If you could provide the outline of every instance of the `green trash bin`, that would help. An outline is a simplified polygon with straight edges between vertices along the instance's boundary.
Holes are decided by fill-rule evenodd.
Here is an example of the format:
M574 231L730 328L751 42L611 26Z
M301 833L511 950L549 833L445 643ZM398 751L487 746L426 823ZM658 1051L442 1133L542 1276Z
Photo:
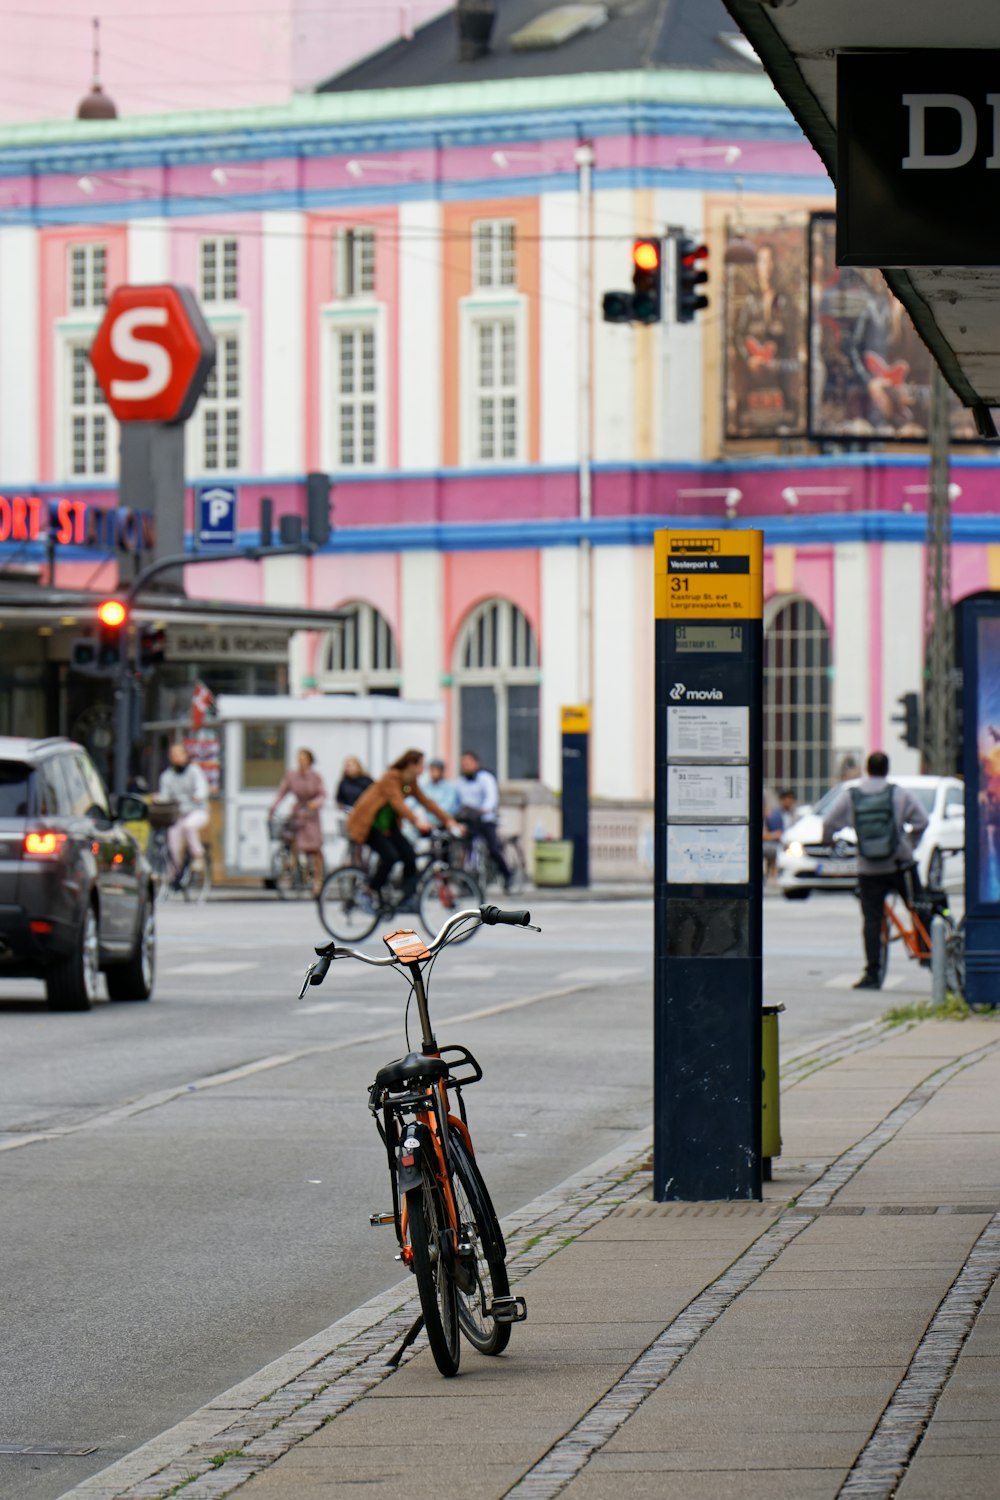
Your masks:
M783 1004L762 1006L762 1174L764 1182L772 1179L772 1158L781 1155L779 1076L779 1051L778 1016L785 1008Z
M537 886L566 886L570 884L572 877L574 847L572 841L566 840L536 841L534 848L534 881Z

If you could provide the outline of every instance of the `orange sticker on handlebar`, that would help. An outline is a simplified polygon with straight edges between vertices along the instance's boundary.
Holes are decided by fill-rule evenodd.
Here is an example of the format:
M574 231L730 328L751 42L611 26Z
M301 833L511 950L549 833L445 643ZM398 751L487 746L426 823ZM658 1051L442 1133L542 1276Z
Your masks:
M385 935L383 940L396 957L403 963L414 963L430 957L430 951L417 933L411 930L402 929Z

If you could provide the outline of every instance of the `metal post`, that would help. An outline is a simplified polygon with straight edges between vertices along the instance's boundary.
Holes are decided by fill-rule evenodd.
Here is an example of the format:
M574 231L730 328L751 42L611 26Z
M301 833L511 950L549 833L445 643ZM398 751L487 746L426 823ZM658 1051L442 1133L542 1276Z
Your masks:
M955 763L954 630L951 594L951 499L949 481L949 388L937 364L932 369L929 445L930 449L930 481L928 501L926 550L923 766L929 774L954 774Z
M128 632L131 621L131 609L120 629L118 642L119 650L115 695L115 722L114 795L116 799L124 795L127 787L132 745L131 704L132 685L129 658Z
M944 1004L946 997L946 945L948 933L948 925L941 915L935 915L930 923L932 1001L935 1006Z

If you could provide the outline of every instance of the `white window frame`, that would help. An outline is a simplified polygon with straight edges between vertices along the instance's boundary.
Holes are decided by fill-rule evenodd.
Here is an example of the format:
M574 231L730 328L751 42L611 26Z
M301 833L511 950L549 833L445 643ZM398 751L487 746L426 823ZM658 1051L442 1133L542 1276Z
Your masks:
M376 295L377 276L376 255L377 241L375 227L363 225L345 225L337 230L335 246L335 295L337 300L373 300Z
M82 410L92 418L100 409L106 414L105 439L106 467L98 473L89 463L86 472L73 473L74 446L73 427L73 350L89 351L99 324L91 317L72 317L57 320L54 333L53 354L55 417L53 436L53 461L56 480L60 483L118 482L119 440L118 425L105 402L90 401ZM95 392L100 389L88 360L89 379ZM92 440L88 440L88 450L92 451Z
M355 601L339 608L343 623L327 634L322 641L318 682L321 693L346 693L365 696L377 691L400 693L402 678L395 634L389 621L375 606L363 601ZM342 655L345 647L352 656L356 655L357 665L334 667L330 665L331 658Z
M321 442L324 470L345 474L369 474L384 471L387 461L387 406L386 343L384 310L373 302L365 306L353 302L347 305L331 304L321 308ZM375 455L372 463L343 463L341 455L340 392L340 340L342 335L362 335L369 332L374 336L375 389L370 395L374 410ZM347 398L352 405L361 406L367 393L356 392Z
M530 620L520 606L500 595L483 601L472 609L463 620L455 642L452 681L455 690L454 739L453 755L456 763L464 747L461 717L461 689L466 686L492 687L496 698L497 764L494 769L501 784L509 781L508 762L510 719L508 690L512 687L537 687L541 691L541 673L538 637ZM480 636L488 660L467 665L464 657L478 655L476 636ZM541 746L539 742L538 761L541 768Z
M240 300L240 242L236 235L214 235L201 238L198 245L198 272L199 300L206 305L229 305ZM211 287L207 282L205 268L205 252L208 245L215 248L215 266ZM226 261L231 246L233 273L227 291Z
M513 297L469 297L461 302L460 387L463 393L461 412L461 461L464 467L498 468L522 465L527 460L529 410L526 297L517 295ZM483 456L481 450L480 401L487 387L480 387L480 330L484 324L506 321L513 321L515 341L515 385L496 387L498 403L508 391L512 393L515 404L516 438L513 452L506 455L499 451L498 440L493 456ZM499 441L502 424L494 422L494 431Z
M510 291L518 286L518 252L516 219L501 219L474 220L471 227L472 270L471 285L477 290ZM509 246L504 243L509 237Z
M187 424L187 469L190 474L207 477L230 475L245 471L247 466L247 436L249 421L249 402L246 321L244 316L238 315L224 319L214 318L209 320L212 331L216 338L220 361L214 373L218 383L220 366L224 367L224 353L222 341L230 338L235 339L237 347L239 395L235 398L222 397L221 411L225 411L230 400L238 413L238 461L236 465L209 466L205 430L206 411L219 405L219 397L208 398L203 394ZM225 451L224 424L218 438L220 455Z
M107 302L108 246L106 241L94 239L69 242L67 246L67 292L66 305L71 315L76 316L90 312L102 312ZM76 301L76 284L75 263L82 261L83 301ZM100 264L100 274L98 277L98 260Z

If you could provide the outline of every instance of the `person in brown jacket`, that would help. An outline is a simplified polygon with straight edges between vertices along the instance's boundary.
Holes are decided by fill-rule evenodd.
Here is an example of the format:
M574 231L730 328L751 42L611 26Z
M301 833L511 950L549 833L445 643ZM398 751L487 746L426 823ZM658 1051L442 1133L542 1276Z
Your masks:
M411 797L451 831L460 835L461 826L420 789L417 779L424 767L424 753L411 748L395 760L383 775L363 792L349 814L345 827L346 836L355 844L368 844L378 857L379 862L371 884L372 893L378 897L394 865L399 861L403 863L404 877L402 895L404 904L413 896L418 879L414 849L400 827L401 818L414 823L420 833L426 835L431 831L429 823L417 816L407 805L406 798Z

